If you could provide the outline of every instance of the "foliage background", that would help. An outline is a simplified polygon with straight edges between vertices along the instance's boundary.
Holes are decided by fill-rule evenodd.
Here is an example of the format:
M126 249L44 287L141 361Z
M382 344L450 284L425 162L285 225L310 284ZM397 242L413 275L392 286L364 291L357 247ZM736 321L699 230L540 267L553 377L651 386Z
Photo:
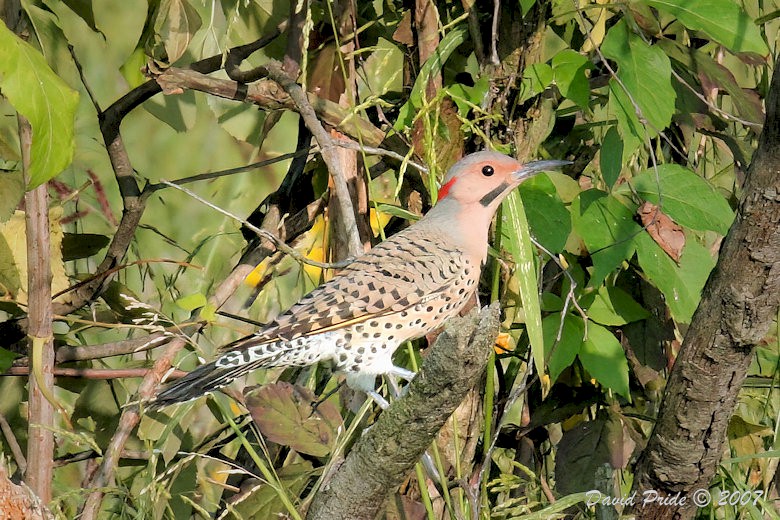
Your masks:
M757 140L778 37L778 4L719 0L570 3L565 1L497 3L501 21L493 28L491 8L475 5L471 21L462 3L359 2L355 5L312 2L304 21L301 83L317 96L343 104L351 118L363 118L387 133L386 146L428 166L416 199L399 188L413 176L407 163L387 159L383 174L366 183L375 242L435 198L437 182L460 155L489 146L523 158L571 159L574 165L526 182L500 213L482 289L482 302L501 299L508 340L497 352L483 387L475 391L440 438L435 459L452 482L478 483L476 499L460 487L439 489L419 470L388 504L387 517L468 517L480 507L483 518L551 517L575 502L568 514L585 518L610 513L584 504L583 492L594 488L614 496L627 495L632 481L631 467L651 429L664 381L733 215L745 170ZM0 58L1 126L0 278L7 329L2 368L9 369L19 339L10 326L25 313L23 220L16 210L22 191L15 112L43 125L53 121L50 144L35 182L50 182L54 245L61 245L65 259L53 252L55 292L93 274L117 225L123 203L103 142L94 103L104 108L147 80L141 71L154 75L172 64L181 67L269 34L291 11L287 2L169 1L22 2L29 50L5 27ZM304 508L329 470L374 416L370 409L350 407L349 396L339 392L320 407L326 424L312 425L305 388L318 393L336 386L327 370L257 374L249 384L282 378L300 386L268 386L245 397L254 418L224 397L144 416L126 446L115 479L100 507L104 517L181 518L213 514L263 518ZM216 313L203 303L238 262L245 244L239 223L168 187L152 194L121 269L100 299L55 320L56 345L104 345L187 323L198 315L209 323L176 362L184 370L212 357L220 345L254 330L254 326ZM295 151L298 116L187 90L178 95L156 95L122 120L122 137L140 185L239 166ZM712 484L713 492L762 491L749 506L711 506L698 512L701 518L776 518L778 433L778 337L775 329L759 346L729 431L729 448ZM82 490L117 427L120 411L136 394L138 378L58 378L56 392L74 427L58 424L53 512L72 518L83 504ZM247 309L253 287L242 287L221 310L265 323L331 274L282 258L260 266L263 289ZM290 162L192 184L197 195L244 218L279 186ZM22 447L27 439L24 378L2 378L0 411ZM337 229L325 211L295 245L313 260L328 260ZM153 350L62 365L105 370L148 367L157 354ZM246 59L246 67L285 57L287 40L283 35ZM328 171L313 157L305 177L317 197L326 192ZM30 49L41 52L54 78L39 85L29 74L45 70ZM647 201L661 209L656 221L642 220L640 206ZM545 250L524 243L523 206L531 234ZM412 367L421 359L410 346L398 354ZM531 357L543 371L535 378L527 370ZM377 166L379 156L362 156L367 166ZM358 33L343 29L351 15ZM496 450L486 449L495 434Z

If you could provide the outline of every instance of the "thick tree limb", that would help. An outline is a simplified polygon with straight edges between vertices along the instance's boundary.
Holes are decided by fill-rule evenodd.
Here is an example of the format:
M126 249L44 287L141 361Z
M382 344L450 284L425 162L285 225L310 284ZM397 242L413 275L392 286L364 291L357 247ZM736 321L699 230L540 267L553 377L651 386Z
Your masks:
M309 509L308 520L373 519L389 494L399 486L410 470L429 446L440 429L481 375L494 344L499 324L499 306L495 304L481 311L474 310L465 317L451 320L436 341L419 374L410 384L408 393L389 407L355 445L345 462L332 478L319 492Z
M672 518L690 518L696 510L689 493L695 489L707 489L722 455L727 426L735 408L738 395L753 355L753 347L766 336L780 305L780 151L780 61L778 61L766 101L767 117L757 150L749 169L742 200L735 222L723 242L718 261L704 289L703 295L669 379L656 425L636 469L635 488L640 492L651 489L670 496L680 491L687 499L684 507L652 504L636 511L641 519Z

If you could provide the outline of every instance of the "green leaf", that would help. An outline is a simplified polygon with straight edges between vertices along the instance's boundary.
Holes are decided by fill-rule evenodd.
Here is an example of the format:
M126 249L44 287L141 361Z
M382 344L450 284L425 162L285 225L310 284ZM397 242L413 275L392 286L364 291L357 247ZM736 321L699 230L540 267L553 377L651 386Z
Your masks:
M77 259L87 258L93 255L109 244L110 240L107 236L98 234L86 233L64 233L61 247L62 253L63 261L69 261Z
M557 312L547 316L542 320L542 324L547 365L551 381L555 382L561 372L573 363L580 350L583 343L584 329L584 324L581 318L570 314L566 314L559 342L556 342L561 324L561 313Z
M423 107L423 94L432 75L439 72L450 56L458 47L468 39L469 33L466 24L461 24L450 30L441 40L434 53L421 68L411 92L409 99L401 108L399 112L399 117L394 126L395 130L400 130L411 125L417 110Z
M571 217L569 211L558 196L555 187L550 179L545 175L537 175L522 183L519 188L524 204L529 225L533 235L539 243L551 252L558 253L563 250L571 230Z
M206 296L201 293L196 293L180 298L175 301L176 305L185 310L190 312L198 308L203 307L207 304L207 300Z
M600 151L600 167L603 179L610 191L619 177L622 167L623 147L623 143L615 127L611 126L607 131L604 137Z
M676 95L671 82L671 65L668 57L660 48L648 45L644 40L629 30L626 21L622 20L609 30L602 45L601 49L605 56L617 62L618 66L617 75L641 111L643 117L653 126L647 130L652 137L668 126L674 112ZM628 116L637 117L632 103L627 99L622 101L615 107L628 112ZM643 139L644 132L634 134ZM622 90L619 84L612 89Z
M401 92L403 85L403 52L392 42L380 37L370 55L362 64L362 73L358 74L357 82L360 95L360 99L365 99L372 95L381 96L390 91Z
M742 8L732 0L644 0L648 5L664 11L674 16L689 29L700 31L735 53L744 52L765 56L770 52L761 35L759 28Z
M523 78L520 87L520 95L519 102L523 102L543 92L553 81L553 71L551 66L545 63L536 63L527 67L524 71Z
M572 221L575 230L583 240L592 258L593 268L589 285L596 287L601 284L605 277L625 260L631 257L635 250L635 238L642 230L633 220L633 212L619 202L616 198L598 190L592 189L581 193L571 206Z
M74 150L74 129L75 113L78 103L78 93L71 89L50 69L42 55L31 46L12 33L4 24L0 24L0 47L3 51L0 55L0 90L18 112L28 119L33 129L28 189L32 189L54 177L71 163Z
M630 400L628 365L624 351L619 341L609 330L595 323L588 323L588 337L583 343L578 356L584 367L601 385L611 389Z
M517 278L521 300L525 316L525 323L531 347L532 357L538 373L543 374L545 370L544 342L537 280L530 234L522 200L518 191L514 189L504 201L505 212L511 225L502 226L503 231L510 237L506 244L516 263L514 275Z
M157 59L166 63L172 64L182 57L194 35L200 27L202 22L198 13L186 0L162 0L154 24L154 40L151 55Z
M13 352L7 350L3 348L0 348L0 373L4 372L10 368L13 362L19 355Z
M414 213L399 206L383 203L377 203L376 208L377 212L391 215L408 221L412 223L420 219L420 215Z
M552 60L552 69L554 80L563 95L574 102L582 108L587 109L590 97L590 88L586 72L591 66L590 60L586 57L570 49L566 49L556 54Z
M316 396L308 388L281 382L254 389L246 393L246 406L261 432L271 441L288 446L296 451L318 457L324 457L331 451L339 429L342 425L342 418L331 401L320 402L315 412L312 408L312 403L316 401Z
M226 518L247 519L259 519L290 518L288 510L279 496L281 491L291 497L297 497L318 471L314 469L311 462L305 461L285 465L277 472L282 489L274 489L273 485L258 479L252 479L242 486L242 490L230 499L230 509L233 513Z
M459 114L465 117L474 106L478 107L482 105L484 99L490 85L489 76L482 76L473 86L469 86L458 83L446 88L448 93L458 107Z
M643 143L646 130L639 120L634 106L624 89L623 89L614 78L609 80L609 95L608 108L610 113L614 114L617 121L617 128L623 143L622 157L621 162L627 162L634 153ZM648 130L649 135L653 134L652 130Z
M24 195L24 185L22 171L16 171L6 172L0 171L0 222L4 222L8 220L18 206Z
M710 56L700 50L691 48L671 40L662 40L657 43L670 57L692 72L696 73L702 81L706 80L727 92L732 99L732 105L742 118L761 126L764 120L761 100L750 90L741 87L730 70L716 61Z
M530 10L536 2L536 0L519 0L519 4L521 8L521 12L523 16L524 17Z
M715 262L707 249L694 240L688 239L678 266L657 244L647 233L643 233L636 239L637 255L640 266L647 277L663 294L673 317L678 323L689 323L693 314L699 303L702 289Z
M596 294L592 303L587 309L587 314L590 319L603 325L614 326L618 326L647 318L651 314L632 298L628 293L617 287L612 286L610 287L602 286Z
M96 26L92 3L90 0L63 0L64 5L65 4L89 26L94 32L99 32Z
M697 230L713 230L725 236L734 218L734 213L724 197L704 179L687 169L675 164L664 164L657 167L658 177L653 169L646 170L631 179L631 184L636 192L644 199L660 206L664 212L678 224ZM631 188L625 185L618 188L615 193L629 194Z

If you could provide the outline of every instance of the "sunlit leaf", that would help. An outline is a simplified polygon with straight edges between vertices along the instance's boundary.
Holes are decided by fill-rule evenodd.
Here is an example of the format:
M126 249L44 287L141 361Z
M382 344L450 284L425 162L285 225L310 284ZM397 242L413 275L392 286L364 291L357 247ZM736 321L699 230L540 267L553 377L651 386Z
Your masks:
M422 66L417 76L408 101L401 107L399 116L394 126L395 130L400 130L411 125L417 109L421 108L423 104L423 95L429 81L433 74L439 73L450 56L468 37L468 29L466 24L460 24L452 29L442 38L433 55Z
M283 518L288 516L286 507L278 496L280 492L267 483L254 478L250 484L242 486L242 491L230 499L230 509L238 514L226 516L227 518L264 519ZM317 473L310 462L306 461L287 465L278 470L278 476L284 492L291 496L295 496L300 493L312 476Z
M183 309L187 311L192 311L198 308L205 306L207 302L206 296L201 293L194 293L187 296L180 298L175 301L176 305Z
M601 286L595 296L593 301L586 310L588 317L592 320L603 325L617 326L640 320L647 317L651 314L640 305L627 293L618 287L610 286Z
M13 213L19 204L24 195L24 184L21 170L6 172L0 171L0 222L6 221Z
M524 204L529 225L534 237L543 246L550 251L556 253L562 251L565 245L571 229L571 217L569 211L558 196L555 187L546 175L537 175L521 184L519 188Z
M71 163L74 150L74 127L75 113L78 103L78 93L71 89L50 69L42 55L35 49L12 33L4 24L0 24L0 47L3 51L0 55L0 89L16 110L28 119L33 131L28 185L26 189L31 189L53 178Z
M581 236L592 258L593 270L589 284L597 287L611 271L619 266L622 261L631 257L635 249L635 237L643 230L633 221L633 212L619 202L616 198L598 190L589 190L582 193L571 205L572 220L575 231Z
M765 56L770 52L758 27L746 12L734 0L643 0L649 5L673 15L684 25L690 29L701 31L714 40L735 52L743 52L754 53L761 56Z
M681 323L689 323L692 316L699 302L701 291L715 263L708 250L694 240L688 240L682 255L679 266L655 243L649 235L643 233L636 238L637 256L640 266L647 277L663 294L674 319Z
M655 169L649 169L631 178L631 185L642 198L657 205L677 223L690 228L700 230L713 230L725 236L734 218L734 212L721 194L704 179L684 167L673 164L664 164L657 167L657 176ZM615 192L629 194L630 186L621 186Z
M573 101L582 108L587 108L589 103L590 95L590 88L586 72L591 66L590 61L587 57L570 49L559 52L552 58L552 70L554 79L562 94L567 98Z
M162 0L155 24L156 34L161 40L165 50L167 63L171 64L176 62L185 52L196 31L200 28L202 22L199 15L187 0Z
M647 130L650 136L654 136L669 125L674 112L676 95L671 83L671 65L668 57L660 48L648 44L641 38L629 30L626 22L622 20L609 29L601 49L605 56L616 61L618 65L617 74L622 86L611 80L611 89L623 92L623 86L627 89L626 99L619 102L612 108L626 112L626 116L640 125L634 104L638 106L642 115L651 125ZM645 134L640 128L623 128L624 132L629 131L642 140Z
M545 317L542 321L545 347L545 351L550 378L554 382L563 370L571 365L579 353L583 342L584 330L584 323L580 317L569 314L565 315L565 321L561 327L561 312L556 312ZM561 339L558 341L559 330Z
M538 373L544 374L546 370L544 350L544 341L538 290L538 284L534 262L532 244L522 201L518 191L514 191L505 199L504 206L506 215L511 225L501 227L509 239L506 244L516 263L515 275L518 282L520 295L525 317L525 322L535 366ZM543 389L544 394L548 389Z
M520 87L520 103L543 92L553 81L553 71L551 66L545 63L536 63L528 66L523 73L523 78Z
M600 384L618 393L624 397L630 399L628 364L623 347L611 331L595 323L588 323L588 336L583 343L578 356L584 367Z

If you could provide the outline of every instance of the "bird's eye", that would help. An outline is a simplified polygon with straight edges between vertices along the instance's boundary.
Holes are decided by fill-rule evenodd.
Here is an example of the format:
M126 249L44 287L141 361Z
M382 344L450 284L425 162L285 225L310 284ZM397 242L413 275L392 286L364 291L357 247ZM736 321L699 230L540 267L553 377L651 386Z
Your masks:
M493 167L489 165L485 165L481 170L483 175L487 177L492 176L495 172Z

